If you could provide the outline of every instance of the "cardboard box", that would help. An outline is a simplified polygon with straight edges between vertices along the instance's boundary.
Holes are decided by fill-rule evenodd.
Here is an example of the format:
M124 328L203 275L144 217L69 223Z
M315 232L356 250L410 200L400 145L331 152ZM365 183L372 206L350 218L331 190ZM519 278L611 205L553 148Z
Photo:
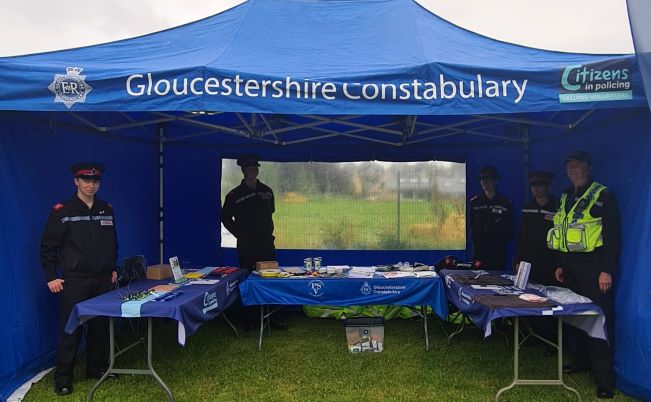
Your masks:
M365 352L382 352L384 348L384 319L381 317L356 317L354 318L349 318L344 321L348 346L348 350L352 353Z
M269 269L278 269L279 265L277 261L260 261L256 262L256 271L264 270Z
M159 265L147 266L147 279L153 279L157 280L169 278L173 277L171 267L169 264L157 264Z

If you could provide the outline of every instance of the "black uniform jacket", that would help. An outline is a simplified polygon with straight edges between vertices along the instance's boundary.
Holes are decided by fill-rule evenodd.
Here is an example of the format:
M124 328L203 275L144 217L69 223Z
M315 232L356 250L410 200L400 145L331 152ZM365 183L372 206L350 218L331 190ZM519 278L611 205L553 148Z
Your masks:
M619 213L615 196L609 189L605 189L600 194L598 199L595 204L590 210L590 214L594 217L602 217L602 234L603 246L598 248L590 253L569 253L581 257L590 258L591 263L600 265L600 270L611 274L615 272L617 268L621 244L620 222ZM591 179L586 185L580 188L575 192L573 186L562 191L568 195L565 206L566 212L569 212L574 204L589 188L593 181ZM562 257L567 257L565 253L560 253Z
M221 214L221 220L225 227L237 238L238 242L255 243L259 243L274 242L273 234L274 226L272 216L275 210L274 194L271 188L258 181L255 189L251 189L242 181L240 185L228 193L225 199Z
M55 205L50 214L41 238L41 262L48 282L57 278L57 267L61 267L64 279L68 277L93 277L109 275L116 269L117 253L117 241L114 215L112 206L105 201L96 198L91 209L75 195L70 200Z
M489 269L505 269L507 245L513 239L515 231L515 223L512 203L498 191L493 199L489 199L484 193L472 198L470 204L469 223L471 240L473 245L473 259L479 259Z
M531 280L540 284L549 285L555 284L554 277L554 273L555 269L558 265L558 257L556 252L548 248L546 240L548 231L553 227L553 220L556 210L556 200L551 196L545 205L539 205L534 198L523 206L521 223L516 242L516 251L515 262L524 261L532 263Z

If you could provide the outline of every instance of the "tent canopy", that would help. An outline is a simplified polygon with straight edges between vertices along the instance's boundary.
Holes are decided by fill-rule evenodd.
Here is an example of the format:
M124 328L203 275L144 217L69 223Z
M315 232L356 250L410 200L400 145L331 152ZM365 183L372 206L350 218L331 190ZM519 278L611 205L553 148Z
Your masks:
M501 188L520 207L527 196L525 182L527 168L551 170L563 177L563 155L576 147L590 151L595 159L594 176L616 191L621 207L625 238L619 277L616 368L619 388L640 397L651 397L646 375L651 365L648 287L649 252L651 187L648 182L651 148L648 130L650 119L635 55L583 55L543 51L495 41L461 29L439 18L411 0L321 1L295 0L250 0L230 10L188 25L137 38L83 48L0 59L0 186L5 189L0 199L1 241L0 280L16 284L0 298L6 305L16 306L0 326L0 355L12 357L0 361L0 399L32 373L51 363L57 325L54 298L45 289L37 253L40 233L50 206L72 192L66 166L80 159L104 160L108 168L101 194L116 207L121 257L144 253L150 261L158 262L159 173L163 174L165 250L198 264L235 263L233 251L219 249L220 159L252 152L274 161L441 160L466 162L469 178L484 164L496 165L502 173ZM330 263L380 263L389 260L432 261L450 250L431 251L320 251ZM280 250L280 263L302 261L304 251ZM480 190L477 183L468 180L468 194ZM567 183L559 180L553 185L556 192Z

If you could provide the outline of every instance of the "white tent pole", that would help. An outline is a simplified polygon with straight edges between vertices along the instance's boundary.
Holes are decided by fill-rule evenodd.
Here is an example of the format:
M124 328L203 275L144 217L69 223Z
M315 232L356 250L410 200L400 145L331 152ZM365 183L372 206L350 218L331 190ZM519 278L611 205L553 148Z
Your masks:
M163 179L164 155L163 150L164 130L163 125L160 125L159 130L159 243L159 254L160 264L163 264L164 258L164 190Z

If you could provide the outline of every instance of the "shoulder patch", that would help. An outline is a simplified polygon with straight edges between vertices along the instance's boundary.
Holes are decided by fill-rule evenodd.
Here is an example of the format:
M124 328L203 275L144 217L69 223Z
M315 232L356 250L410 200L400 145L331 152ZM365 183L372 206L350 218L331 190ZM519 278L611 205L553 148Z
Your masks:
M55 204L52 208L53 211L57 211L61 210L64 206L64 204L60 203L56 203L58 204Z

